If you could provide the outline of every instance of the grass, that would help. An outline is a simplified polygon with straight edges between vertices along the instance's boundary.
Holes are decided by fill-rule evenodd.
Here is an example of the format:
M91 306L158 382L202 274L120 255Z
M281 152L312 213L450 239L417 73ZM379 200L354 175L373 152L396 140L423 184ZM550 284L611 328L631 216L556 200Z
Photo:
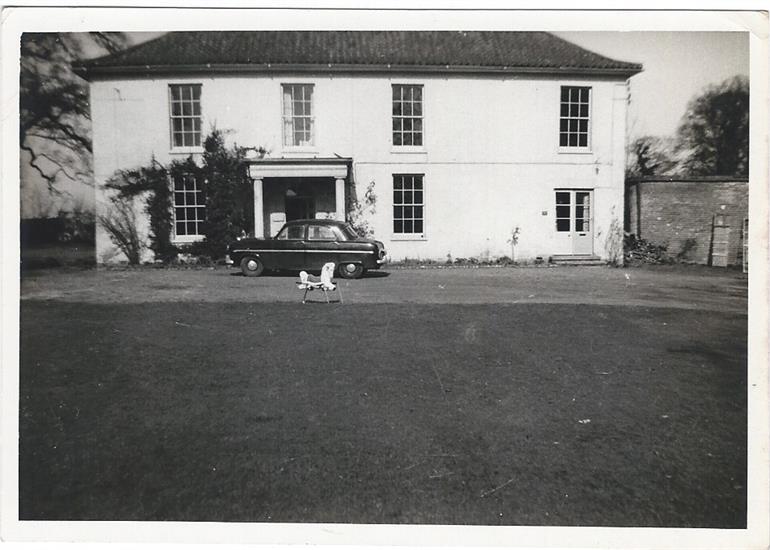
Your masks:
M344 305L174 303L101 305L26 300L21 303L20 430L20 518L25 519L151 520L716 527L743 528L746 520L746 316L671 309L539 304L499 305L398 304Z

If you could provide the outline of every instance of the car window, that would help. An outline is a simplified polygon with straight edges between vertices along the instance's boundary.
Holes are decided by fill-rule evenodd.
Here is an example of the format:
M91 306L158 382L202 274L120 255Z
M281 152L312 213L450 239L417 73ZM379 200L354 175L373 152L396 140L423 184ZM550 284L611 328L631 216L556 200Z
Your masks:
M304 239L304 225L292 225L290 226L284 226L281 230L275 238L279 240L298 239Z
M338 239L334 232L332 227L323 225L310 225L309 227L308 240L322 240L333 241Z

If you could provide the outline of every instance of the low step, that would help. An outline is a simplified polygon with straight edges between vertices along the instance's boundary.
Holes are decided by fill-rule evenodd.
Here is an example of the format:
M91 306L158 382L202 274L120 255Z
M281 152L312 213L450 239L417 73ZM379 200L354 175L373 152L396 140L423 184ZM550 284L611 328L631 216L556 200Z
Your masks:
M600 266L605 265L605 262L595 255L553 255L550 259L552 264L561 265L592 266Z

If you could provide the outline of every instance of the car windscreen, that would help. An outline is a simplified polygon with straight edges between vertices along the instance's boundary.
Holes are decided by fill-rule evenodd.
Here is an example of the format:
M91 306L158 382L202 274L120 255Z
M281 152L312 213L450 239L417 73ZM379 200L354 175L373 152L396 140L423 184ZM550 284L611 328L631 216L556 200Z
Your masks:
M360 237L350 224L346 224L341 228L342 232L347 239L350 240L354 240Z

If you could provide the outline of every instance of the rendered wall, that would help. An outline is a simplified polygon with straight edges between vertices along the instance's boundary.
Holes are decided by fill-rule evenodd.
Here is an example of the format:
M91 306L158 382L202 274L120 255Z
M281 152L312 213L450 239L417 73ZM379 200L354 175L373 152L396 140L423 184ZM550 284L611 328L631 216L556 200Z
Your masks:
M99 186L118 169L146 165L153 155L162 163L187 156L197 150L171 150L168 114L168 84L173 83L201 83L204 134L213 127L232 131L227 140L241 145L266 147L271 157L348 157L354 160L353 177L359 197L373 180L378 200L371 220L377 238L385 242L393 259L511 256L509 240L513 229L519 227L519 243L514 253L521 260L560 252L555 248L554 193L555 188L594 188L594 253L609 259L607 236L623 227L623 190L625 123L627 91L625 81L519 77L279 75L251 76L102 80L91 83L95 180ZM558 146L559 86L572 84L592 86L592 145L589 153L560 153ZM424 85L424 146L421 151L403 152L391 146L391 87L393 83L415 83ZM401 240L392 233L392 182L394 173L420 173L425 175L426 200L425 240ZM287 149L282 146L281 83L314 83L315 147L308 149ZM97 236L98 261L108 258L112 246L101 229ZM105 197L97 193L98 209Z

